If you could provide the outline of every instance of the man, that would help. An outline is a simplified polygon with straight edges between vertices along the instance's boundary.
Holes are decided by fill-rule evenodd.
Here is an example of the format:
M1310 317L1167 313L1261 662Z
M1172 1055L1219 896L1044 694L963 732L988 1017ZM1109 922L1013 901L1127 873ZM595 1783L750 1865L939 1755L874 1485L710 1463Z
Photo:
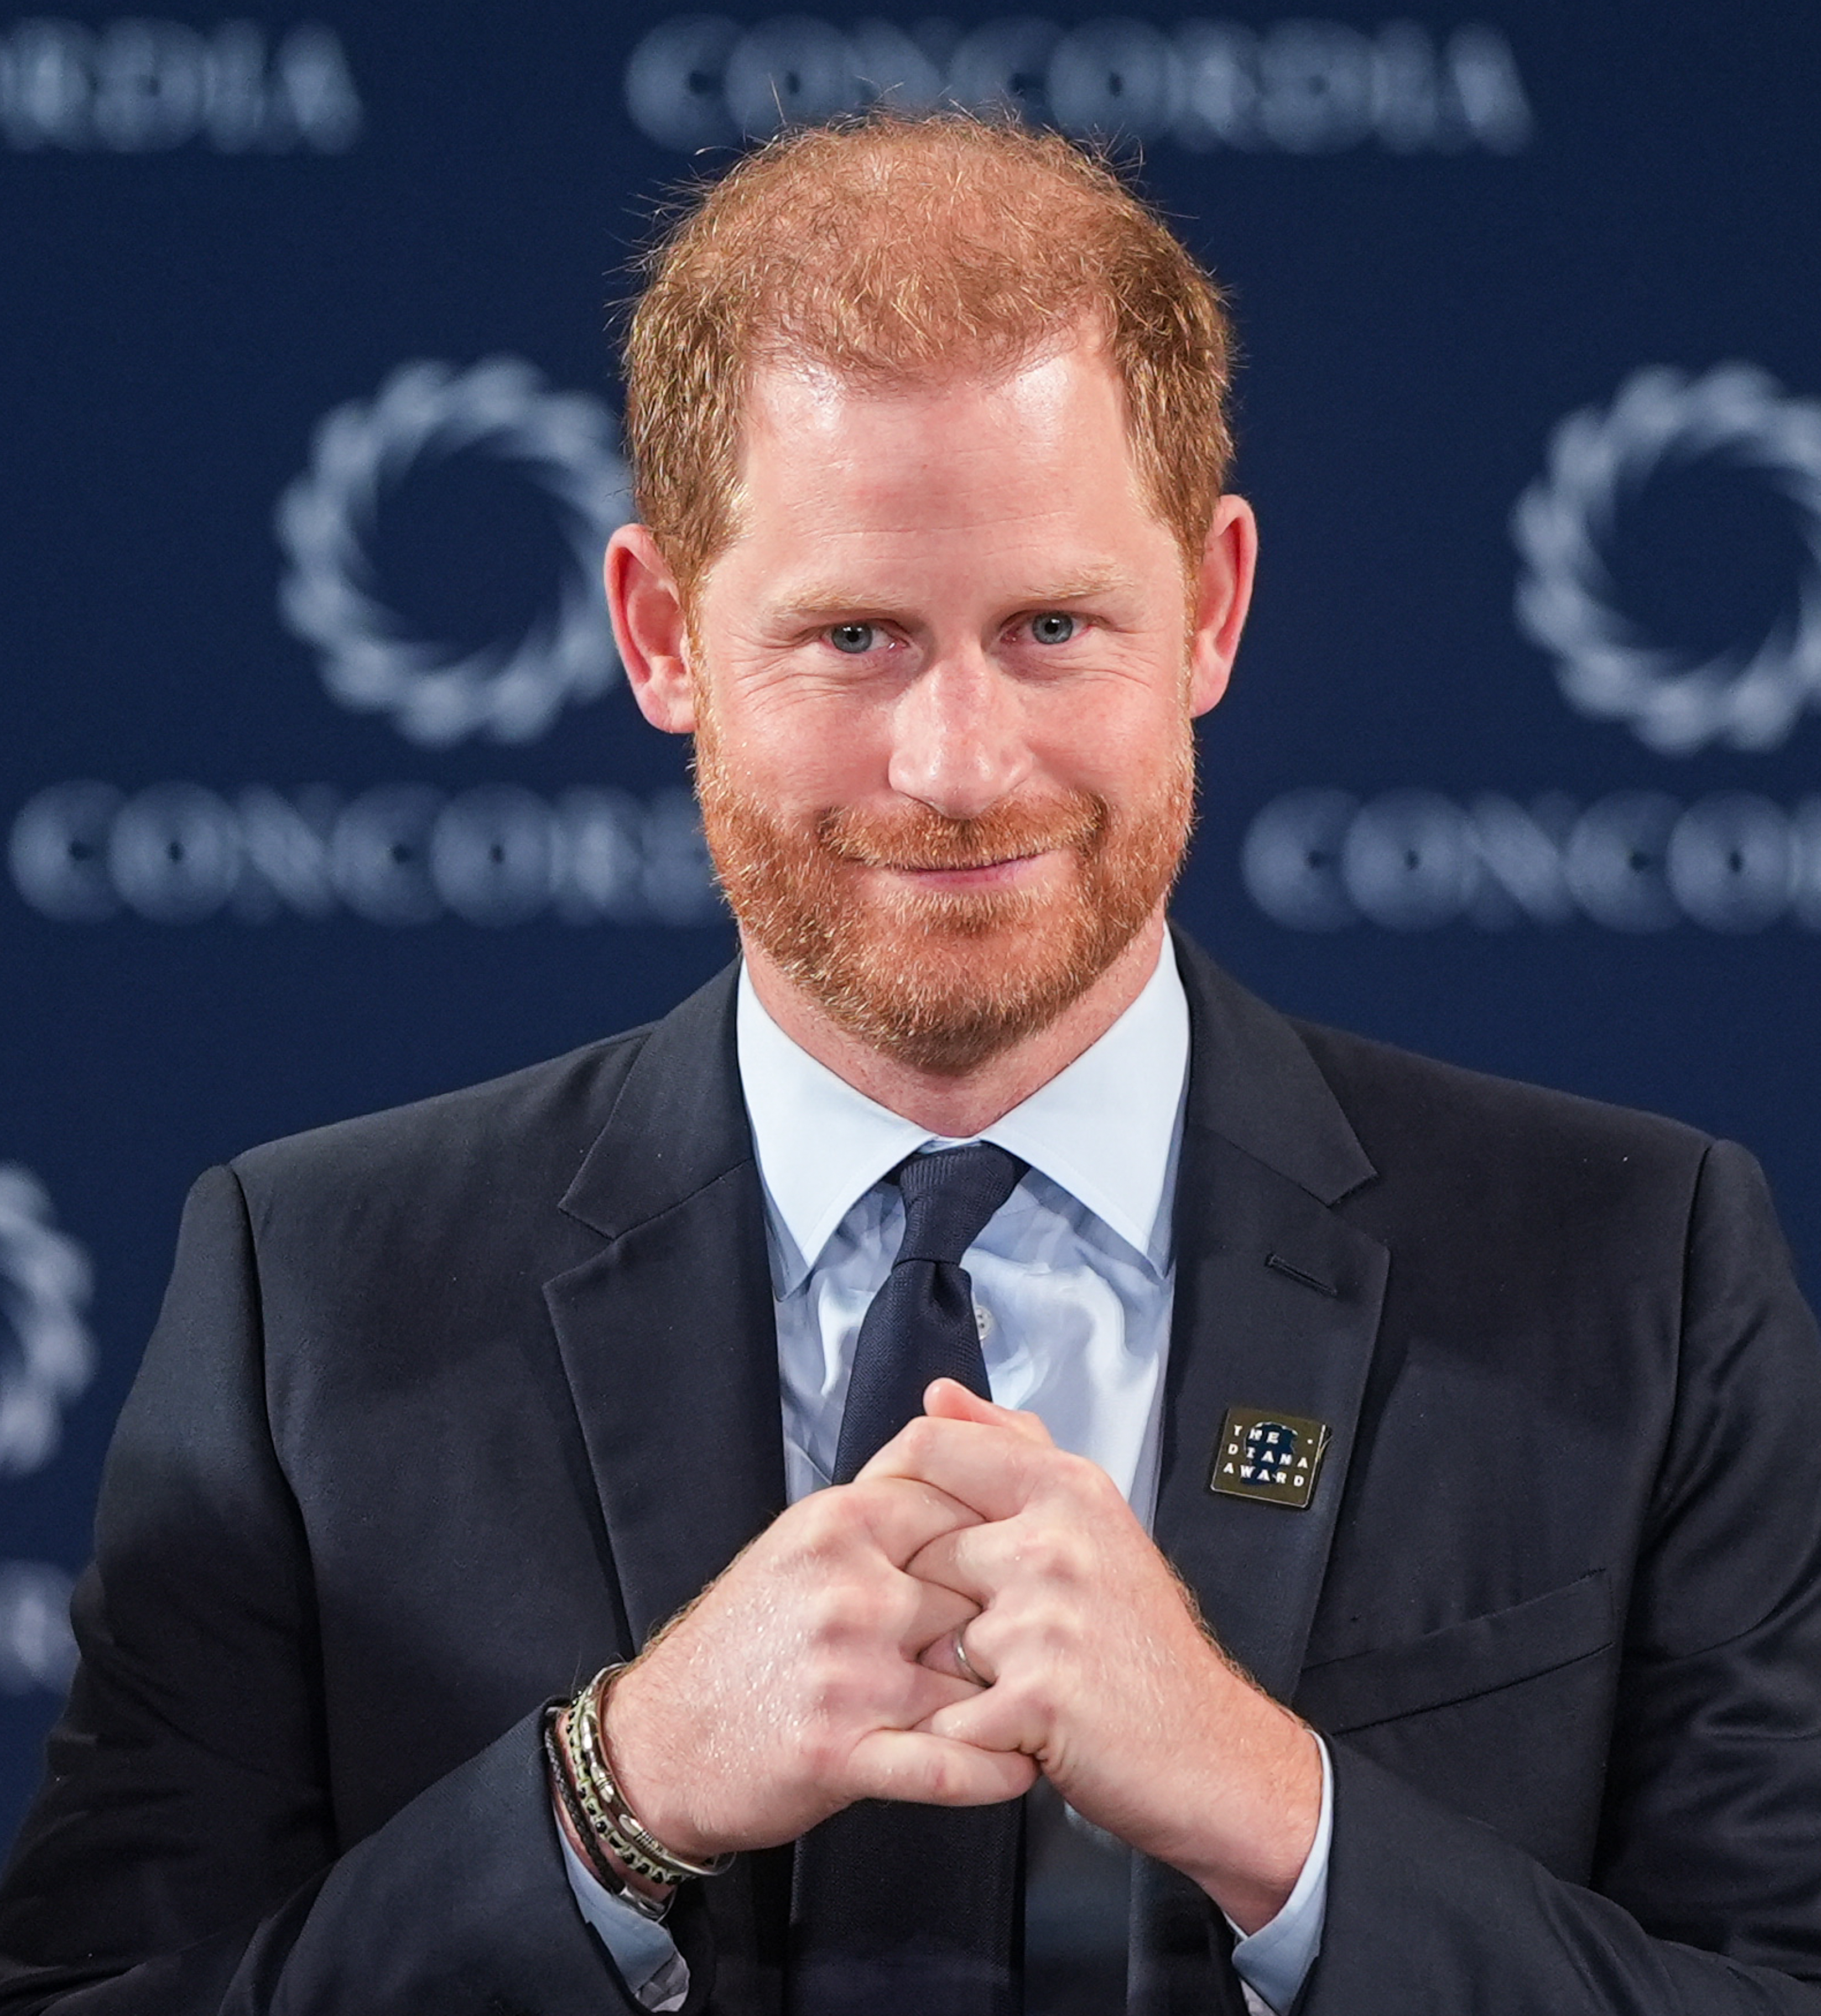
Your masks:
M254 1152L197 1186L166 1310L116 1442L77 1618L85 1660L0 1907L0 2009L67 2011L1006 2009L1015 2006L1020 1798L1038 1782L1132 1850L1132 2009L1636 2013L1821 2011L1821 1363L1749 1160L1672 1125L1483 1079L1276 1017L1164 930L1190 808L1192 719L1220 699L1243 621L1255 554L1251 513L1223 488L1225 328L1206 279L1114 180L1056 140L955 122L878 123L779 144L711 191L659 259L629 344L628 423L644 520L614 540L607 581L628 679L656 725L694 736L705 829L740 930L743 963L660 1023L507 1081Z

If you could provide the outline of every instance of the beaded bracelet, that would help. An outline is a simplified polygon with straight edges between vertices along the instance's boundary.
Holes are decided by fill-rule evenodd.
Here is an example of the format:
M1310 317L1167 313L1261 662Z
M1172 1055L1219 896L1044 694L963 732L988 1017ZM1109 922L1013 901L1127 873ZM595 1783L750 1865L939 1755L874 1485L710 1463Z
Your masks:
M624 1663L607 1666L580 1691L570 1706L565 1728L576 1795L595 1836L607 1843L628 1868L653 1881L674 1885L688 1879L722 1874L735 1860L732 1853L721 1854L707 1863L692 1862L667 1848L643 1827L626 1803L613 1774L599 1719L601 1705L611 1680L624 1669Z

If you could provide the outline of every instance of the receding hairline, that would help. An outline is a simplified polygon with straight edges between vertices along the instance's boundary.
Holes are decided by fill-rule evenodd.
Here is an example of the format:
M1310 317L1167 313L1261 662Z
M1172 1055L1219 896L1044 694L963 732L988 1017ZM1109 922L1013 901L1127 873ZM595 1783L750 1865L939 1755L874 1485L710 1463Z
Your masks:
M767 376L776 376L867 398L912 400L925 394L974 384L990 391L1004 387L1027 373L1075 354L1101 363L1119 408L1125 470L1139 505L1168 532L1175 531L1150 494L1139 459L1127 388L1110 353L1103 319L1088 310L1074 325L1027 346L1024 352L988 357L952 355L925 366L860 373L842 371L820 359L776 347L750 358L743 376L738 410L734 478L728 500L732 516L729 547L738 540L747 527L746 454L750 439L755 393ZM1063 584L1049 592L1058 602L1082 599L1102 586L1098 578L1075 590ZM821 599L837 603L843 599L832 594Z
M628 430L642 513L682 581L725 545L754 376L766 367L821 373L866 391L1011 374L1096 332L1121 385L1128 442L1142 490L1189 557L1212 522L1232 446L1224 407L1231 363L1230 332L1218 286L1165 222L1100 158L1059 137L954 113L922 117L875 114L831 128L808 129L770 142L703 191L647 265L651 282L634 315L627 345Z

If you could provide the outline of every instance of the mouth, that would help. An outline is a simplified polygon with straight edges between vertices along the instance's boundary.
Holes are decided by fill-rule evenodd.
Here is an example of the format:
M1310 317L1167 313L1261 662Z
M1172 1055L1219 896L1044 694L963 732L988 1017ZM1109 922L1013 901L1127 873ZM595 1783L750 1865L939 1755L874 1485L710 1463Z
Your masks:
M879 893L980 895L1042 891L1074 864L1085 864L1099 841L1105 812L1097 802L1082 798L1060 805L1001 807L974 819L948 819L925 808L915 815L876 819L849 810L831 809L819 819L818 841L828 854L872 881Z
M1030 873L1053 850L1042 849L965 865L884 862L871 864L883 872L909 879L919 887L927 889L976 890L1014 885Z

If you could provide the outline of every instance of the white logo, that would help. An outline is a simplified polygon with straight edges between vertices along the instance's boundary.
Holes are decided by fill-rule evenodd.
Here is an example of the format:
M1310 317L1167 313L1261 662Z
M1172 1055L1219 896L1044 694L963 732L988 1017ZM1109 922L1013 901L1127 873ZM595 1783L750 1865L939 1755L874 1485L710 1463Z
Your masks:
M927 19L908 29L875 17L850 21L792 13L745 25L725 16L689 13L659 21L634 49L625 75L626 106L635 125L657 144L688 153L825 119L881 101L909 111L945 104L984 110L1010 107L1033 123L1146 143L1170 142L1198 153L1225 148L1312 155L1375 145L1395 154L1521 151L1531 140L1534 118L1511 46L1499 29L1469 22L1440 37L1409 20L1393 20L1372 31L1337 20L1293 18L1259 27L1229 20L1189 18L1165 27L1125 16L1070 24L1031 15L990 19L964 32L950 22Z
M607 689L617 668L599 574L606 539L629 515L628 477L607 409L588 395L552 392L527 363L498 357L461 372L439 362L416 362L397 370L370 404L349 403L329 413L316 431L311 468L280 499L275 528L289 563L280 590L280 610L293 632L319 650L323 680L333 697L356 711L384 711L412 742L442 747L479 732L500 743L527 743L546 731L567 702L592 700ZM444 643L418 639L383 598L371 546L378 503L421 462L473 452L521 470L553 500L570 558L551 609L523 636L461 656Z
M1555 655L1564 696L1587 715L1625 722L1646 745L1662 755L1688 755L1717 742L1746 752L1773 750L1787 740L1806 707L1821 704L1821 405L1787 397L1762 370L1734 362L1693 379L1668 369L1644 369L1629 379L1607 412L1583 409L1559 425L1550 443L1549 473L1524 494L1513 517L1513 535L1528 570L1517 589L1517 619L1531 639ZM1758 644L1700 662L1650 639L1623 610L1605 552L1616 510L1666 466L1717 459L1758 471L1792 504L1807 557L1794 621L1779 625Z
M18 893L41 913L68 923L99 923L126 911L162 925L190 925L225 915L257 924L284 916L317 919L345 913L381 925L411 928L447 916L484 927L509 927L546 917L571 924L707 925L723 916L693 796L683 786L666 786L642 798L612 788L573 787L548 799L513 783L483 783L451 795L423 783L376 784L351 796L323 784L285 791L254 783L229 794L178 779L153 784L129 795L99 779L56 783L35 794L18 812L9 837L9 862Z
M68 1614L74 1587L70 1576L56 1567L40 1561L0 1562L0 1694L20 1694L39 1688L59 1695L67 1689L77 1664L77 1651Z
M1481 791L1463 801L1428 789L1395 789L1364 801L1341 789L1307 788L1286 792L1258 812L1243 843L1241 870L1255 903L1279 924L1306 931L1333 931L1363 922L1398 931L1427 931L1464 920L1486 931L1561 927L1578 916L1612 931L1654 934L1686 923L1728 935L1758 933L1780 921L1821 932L1821 797L1809 796L1787 808L1757 794L1722 790L1686 804L1659 790L1619 790L1586 805L1552 790L1525 804L1503 792Z
M129 17L96 26L69 20L33 17L0 31L0 141L13 149L134 154L165 151L193 144L222 153L345 153L358 139L364 113L344 49L334 31L319 23L304 23L275 37L265 24L247 19L225 20L210 31L174 20Z
M24 1476L43 1467L56 1450L62 1407L85 1390L94 1370L94 1346L81 1316L91 1291L91 1269L80 1247L54 1227L49 1199L38 1182L21 1167L0 1165L0 1312L13 1332L16 1350L0 1359L0 1475Z

